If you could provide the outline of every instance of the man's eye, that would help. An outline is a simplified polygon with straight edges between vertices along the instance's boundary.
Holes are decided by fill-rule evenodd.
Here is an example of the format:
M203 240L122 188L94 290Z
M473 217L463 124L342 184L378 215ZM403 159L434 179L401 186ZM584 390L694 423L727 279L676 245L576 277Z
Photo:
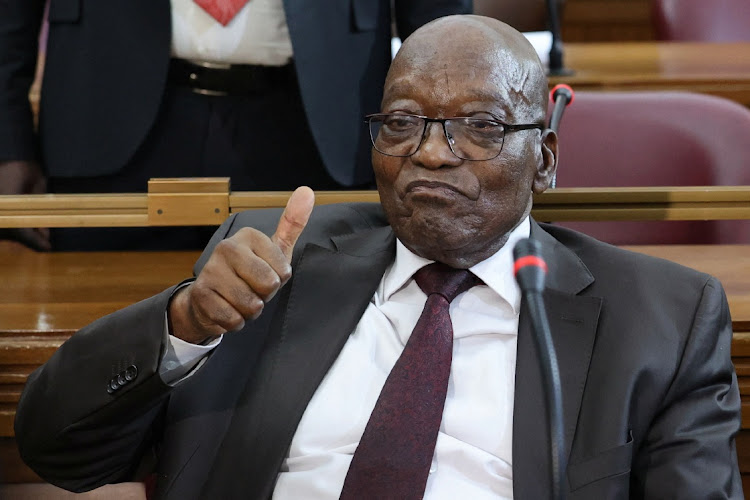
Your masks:
M418 120L411 117L399 116L393 116L387 117L384 121L384 125L393 130L405 130L419 126L418 125Z
M500 127L499 123L491 120L475 119L465 120L465 125L474 130L481 131L488 131L495 130Z

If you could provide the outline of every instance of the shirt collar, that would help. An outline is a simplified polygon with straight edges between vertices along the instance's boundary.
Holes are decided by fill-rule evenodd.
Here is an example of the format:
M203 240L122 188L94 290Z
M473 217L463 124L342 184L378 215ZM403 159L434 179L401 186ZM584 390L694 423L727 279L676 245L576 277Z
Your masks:
M513 275L513 248L518 241L530 236L530 222L528 216L510 232L506 244L493 255L469 269L504 300L510 304L515 314L519 314L521 293ZM396 257L394 262L387 270L383 279L383 300L388 301L391 296L409 282L417 271L433 261L426 259L415 254L405 247L401 241L397 239Z

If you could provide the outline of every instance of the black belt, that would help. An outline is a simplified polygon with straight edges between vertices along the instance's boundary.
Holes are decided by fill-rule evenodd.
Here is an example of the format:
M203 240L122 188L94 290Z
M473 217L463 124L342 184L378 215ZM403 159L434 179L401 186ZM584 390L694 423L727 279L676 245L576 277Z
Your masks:
M248 95L260 93L296 82L293 64L282 66L239 65L222 64L205 62L196 62L180 59L171 59L168 77L169 82L177 86L187 87L197 93L215 96L242 95Z

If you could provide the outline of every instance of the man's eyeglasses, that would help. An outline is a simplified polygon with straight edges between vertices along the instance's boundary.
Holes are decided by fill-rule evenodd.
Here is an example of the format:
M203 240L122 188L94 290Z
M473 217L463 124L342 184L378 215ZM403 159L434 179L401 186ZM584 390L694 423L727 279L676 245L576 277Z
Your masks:
M462 159L480 161L493 159L499 155L502 149L506 133L519 130L536 129L542 130L545 126L538 124L525 124L509 125L493 119L466 117L456 117L440 119L429 118L424 116L405 114L372 114L365 117L369 125L370 137L374 148L386 156L407 157L416 153L424 139L428 123L434 122L441 123L445 137L453 154Z

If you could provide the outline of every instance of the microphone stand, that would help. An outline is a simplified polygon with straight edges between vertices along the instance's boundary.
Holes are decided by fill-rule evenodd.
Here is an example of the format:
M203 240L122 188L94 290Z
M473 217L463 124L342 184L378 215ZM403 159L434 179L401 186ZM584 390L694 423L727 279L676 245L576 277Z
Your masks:
M564 442L564 423L561 384L558 363L542 295L546 270L546 265L541 258L541 246L538 241L527 238L518 242L513 250L515 262L514 269L517 281L522 292L526 309L531 320L536 349L541 358L541 366L543 387L546 395L545 404L549 421L551 481L552 500L565 500L563 475L567 467Z
M544 389L547 396L546 403L547 413L549 417L550 455L552 474L552 498L562 500L566 497L562 488L563 480L563 474L567 467L565 455L564 441L561 385L558 364L541 293L535 292L525 292L524 297L532 323L532 329L535 333L534 338L537 350L540 355Z
M553 110L550 117L549 128L556 133L558 133L559 126L562 119L563 113L568 105L572 103L574 99L574 93L571 87L565 84L557 84L550 92L550 97L554 104ZM556 172L552 179L550 186L552 189L556 188Z
M549 76L568 76L574 73L570 70L565 68L564 63L564 57L563 44L561 34L560 20L558 10L558 0L547 0L548 20L549 27L552 35L552 42L549 57Z

